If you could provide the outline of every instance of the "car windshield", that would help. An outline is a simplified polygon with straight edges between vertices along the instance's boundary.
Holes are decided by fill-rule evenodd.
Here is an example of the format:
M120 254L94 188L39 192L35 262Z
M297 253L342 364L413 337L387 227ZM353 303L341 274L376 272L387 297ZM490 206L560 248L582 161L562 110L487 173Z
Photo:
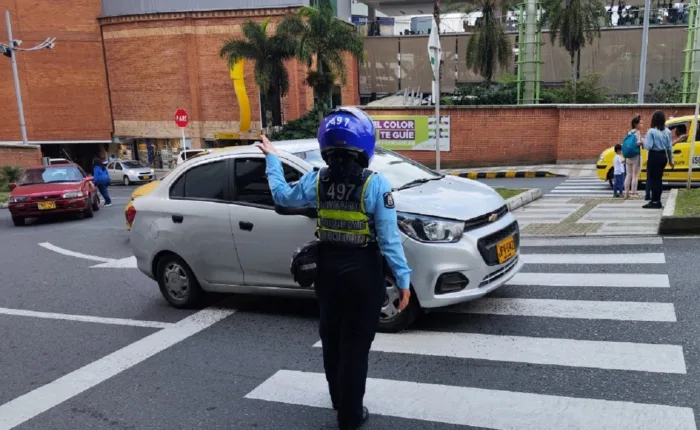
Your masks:
M83 180L83 176L76 166L57 166L55 167L49 167L29 169L25 170L18 183L19 186L26 185L55 183L68 182L79 182Z
M437 173L422 165L391 151L380 148L377 148L369 169L382 173L387 179L393 188L397 189L410 184L418 184L432 180L440 179L444 176ZM319 148L313 150L295 153L293 154L316 167L322 167L326 165L322 158Z
M122 162L123 167L127 169L131 169L140 168L142 167L138 162L134 161L125 161L127 162Z

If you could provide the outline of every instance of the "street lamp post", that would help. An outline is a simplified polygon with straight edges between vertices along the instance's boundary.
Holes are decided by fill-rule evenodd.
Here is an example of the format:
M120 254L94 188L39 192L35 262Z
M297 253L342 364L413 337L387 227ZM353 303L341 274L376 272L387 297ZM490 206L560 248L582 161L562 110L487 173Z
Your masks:
M27 136L25 119L19 79L16 58L16 53L20 51L31 51L41 49L53 49L55 38L50 38L33 48L25 49L20 48L21 41L13 39L11 23L10 12L6 10L5 15L9 42L8 46L0 43L0 52L9 57L11 60L16 97L19 116L22 140L24 145L29 145Z

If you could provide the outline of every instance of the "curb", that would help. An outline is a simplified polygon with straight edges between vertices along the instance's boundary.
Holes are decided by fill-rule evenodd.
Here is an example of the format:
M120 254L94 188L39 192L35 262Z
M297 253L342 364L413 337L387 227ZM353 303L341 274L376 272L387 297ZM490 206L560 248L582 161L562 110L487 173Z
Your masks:
M566 177L566 175L557 174L549 171L526 171L504 170L502 171L489 171L457 172L448 172L449 175L457 176L470 179L486 179L509 178L543 178Z
M678 189L672 189L664 208L660 222L658 231L660 235L672 235L695 234L700 233L700 216L674 216L675 209L675 205L677 197Z
M542 193L540 189L535 188L527 191L516 196L509 198L506 202L509 211L512 211L530 203L542 197Z

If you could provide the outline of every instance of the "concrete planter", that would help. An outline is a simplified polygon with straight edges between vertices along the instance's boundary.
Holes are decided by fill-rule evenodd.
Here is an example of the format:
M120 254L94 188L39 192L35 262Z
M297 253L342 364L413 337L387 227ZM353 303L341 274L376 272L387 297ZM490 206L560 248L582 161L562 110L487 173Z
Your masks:
M540 189L534 188L536 189L531 189L516 196L510 198L505 201L509 211L512 211L523 206L532 202L542 197L542 193Z
M673 189L670 194L663 211L662 217L659 226L659 234L664 235L700 234L700 216L678 216L674 215L678 189Z

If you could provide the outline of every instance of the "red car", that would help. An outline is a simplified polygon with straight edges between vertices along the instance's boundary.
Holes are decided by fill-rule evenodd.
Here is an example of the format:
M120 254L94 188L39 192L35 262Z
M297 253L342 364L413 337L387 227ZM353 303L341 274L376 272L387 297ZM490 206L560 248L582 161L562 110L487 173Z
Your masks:
M23 226L27 218L33 218L68 212L82 213L86 218L92 218L94 211L100 210L100 202L95 185L92 183L93 177L87 175L81 167L74 164L64 164L60 165L39 166L26 169L17 184L10 184L11 192L8 205L15 226Z

